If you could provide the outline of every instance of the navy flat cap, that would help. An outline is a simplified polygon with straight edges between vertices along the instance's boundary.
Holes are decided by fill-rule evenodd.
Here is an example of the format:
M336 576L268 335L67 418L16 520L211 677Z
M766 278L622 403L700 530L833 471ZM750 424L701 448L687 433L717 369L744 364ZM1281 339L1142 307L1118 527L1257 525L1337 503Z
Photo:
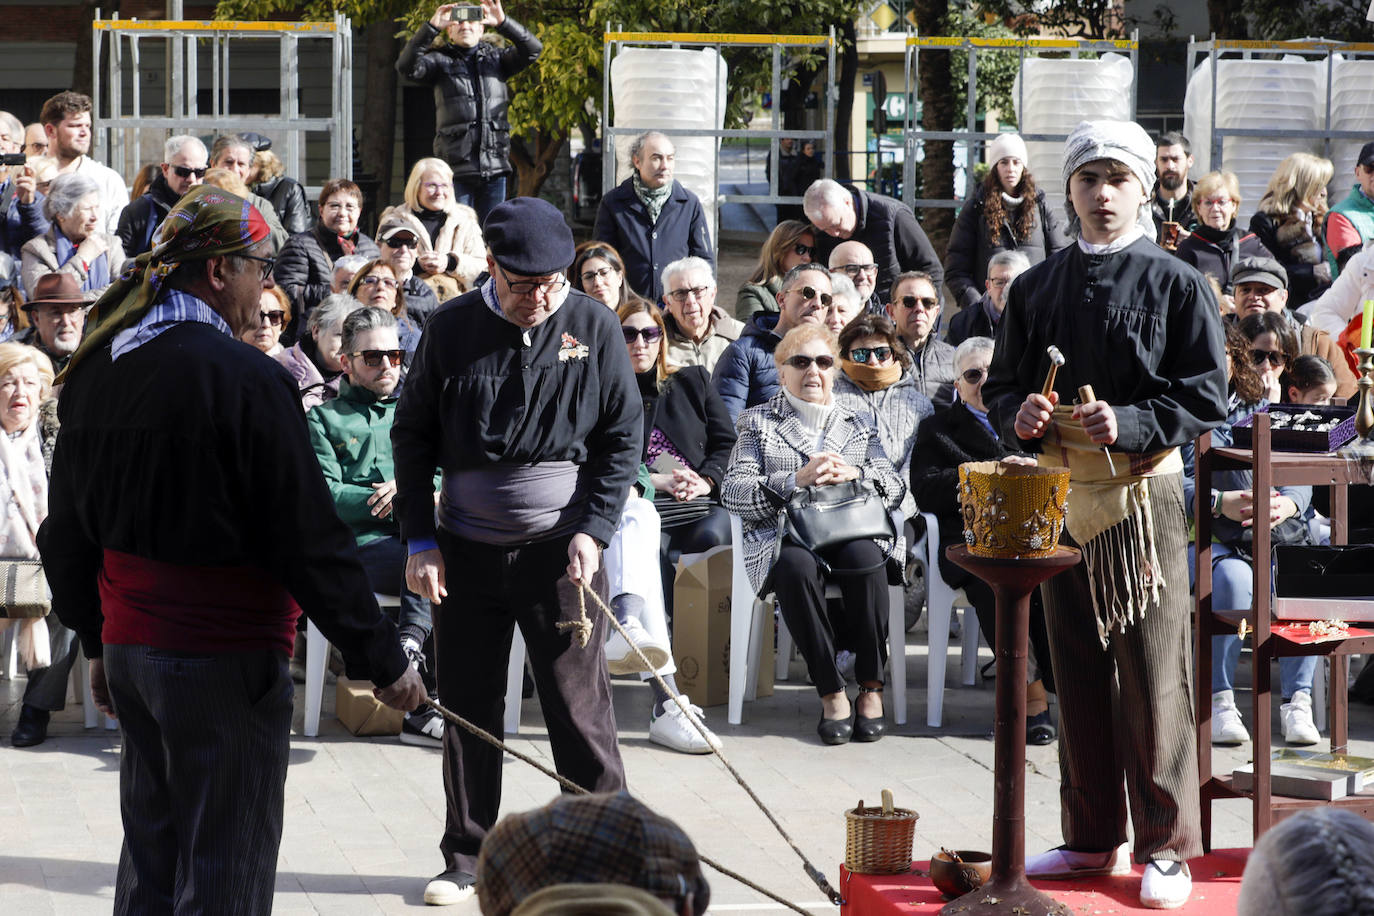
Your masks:
M490 211L483 228L483 235L493 257L503 269L514 274L530 277L544 276L562 272L573 262L575 255L574 238L561 212L551 204L539 198L518 197L498 205Z

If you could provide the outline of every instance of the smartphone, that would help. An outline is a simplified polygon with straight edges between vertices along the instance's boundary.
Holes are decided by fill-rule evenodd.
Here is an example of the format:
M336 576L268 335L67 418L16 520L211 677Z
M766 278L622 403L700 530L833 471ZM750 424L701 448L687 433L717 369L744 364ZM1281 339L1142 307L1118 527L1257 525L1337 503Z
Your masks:
M465 5L451 7L449 17L450 21L457 22L465 21L480 22L483 18L483 11L481 6Z

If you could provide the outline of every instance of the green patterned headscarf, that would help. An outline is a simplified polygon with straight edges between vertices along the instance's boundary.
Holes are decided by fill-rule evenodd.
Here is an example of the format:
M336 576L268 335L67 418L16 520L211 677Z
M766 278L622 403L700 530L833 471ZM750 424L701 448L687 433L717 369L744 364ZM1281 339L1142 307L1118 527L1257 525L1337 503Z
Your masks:
M83 340L57 381L64 382L87 355L106 346L115 334L138 323L156 301L166 279L180 264L238 252L248 249L268 236L269 228L259 211L247 201L217 187L207 184L194 187L172 209L159 229L157 245L126 264L120 276L95 303L88 315Z

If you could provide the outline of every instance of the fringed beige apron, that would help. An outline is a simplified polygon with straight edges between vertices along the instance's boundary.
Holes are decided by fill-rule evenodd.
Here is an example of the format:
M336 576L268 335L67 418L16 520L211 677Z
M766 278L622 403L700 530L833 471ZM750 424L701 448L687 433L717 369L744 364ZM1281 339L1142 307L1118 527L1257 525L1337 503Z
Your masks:
M1149 453L1113 453L1116 477L1100 444L1093 443L1067 405L1054 409L1053 420L1043 440L1039 464L1064 466L1070 469L1070 489L1066 514L1066 529L1081 549L1100 639L1105 649L1111 629L1125 627L1143 618L1147 605L1159 601L1160 592L1165 586L1155 544L1155 529L1149 499L1149 478L1183 471L1183 462L1177 447Z

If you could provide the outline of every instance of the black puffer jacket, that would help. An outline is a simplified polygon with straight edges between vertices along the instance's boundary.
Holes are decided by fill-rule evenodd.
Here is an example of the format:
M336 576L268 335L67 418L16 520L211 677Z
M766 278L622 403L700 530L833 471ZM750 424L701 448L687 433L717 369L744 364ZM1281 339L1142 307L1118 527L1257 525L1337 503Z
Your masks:
M437 122L433 149L436 156L451 164L457 180L486 179L510 173L510 125L506 117L511 97L506 81L536 61L542 50L542 43L509 16L495 31L511 43L503 49L481 41L472 50L451 45L429 48L440 33L429 23L423 24L402 50L395 67L402 76L434 87Z
M303 187L299 182L285 176L279 176L273 179L257 184L253 189L254 193L268 200L276 211L282 225L289 235L294 235L309 231L314 221Z
M147 192L129 204L121 212L116 233L127 257L132 258L152 248L153 233L180 199L170 188L160 171L154 179Z
M985 213L986 187L981 184L975 191L973 199L961 210L950 238L945 261L945 281L958 305L963 309L973 305L984 296L988 261L993 255L1006 250L1018 250L1026 256L1032 265L1042 261L1049 255L1071 243L1062 218L1046 205L1043 192L1037 189L1035 202L1037 213L1028 238L1021 240L1014 239L1011 226L1019 209L1006 211L998 237L993 239L988 229Z
M336 235L318 224L310 231L292 236L277 255L273 278L293 303L293 316L285 334L293 341L298 339L311 310L331 292L333 265L344 253ZM370 259L378 257L379 249L373 240L360 232L355 232L355 253Z
M875 291L885 303L888 298L892 282L904 271L921 271L930 275L937 291L944 279L944 270L934 249L917 221L911 208L893 198L847 187L854 198L856 223L850 239L864 243L873 253L878 269ZM816 244L813 261L826 265L833 249L844 241L813 228Z

